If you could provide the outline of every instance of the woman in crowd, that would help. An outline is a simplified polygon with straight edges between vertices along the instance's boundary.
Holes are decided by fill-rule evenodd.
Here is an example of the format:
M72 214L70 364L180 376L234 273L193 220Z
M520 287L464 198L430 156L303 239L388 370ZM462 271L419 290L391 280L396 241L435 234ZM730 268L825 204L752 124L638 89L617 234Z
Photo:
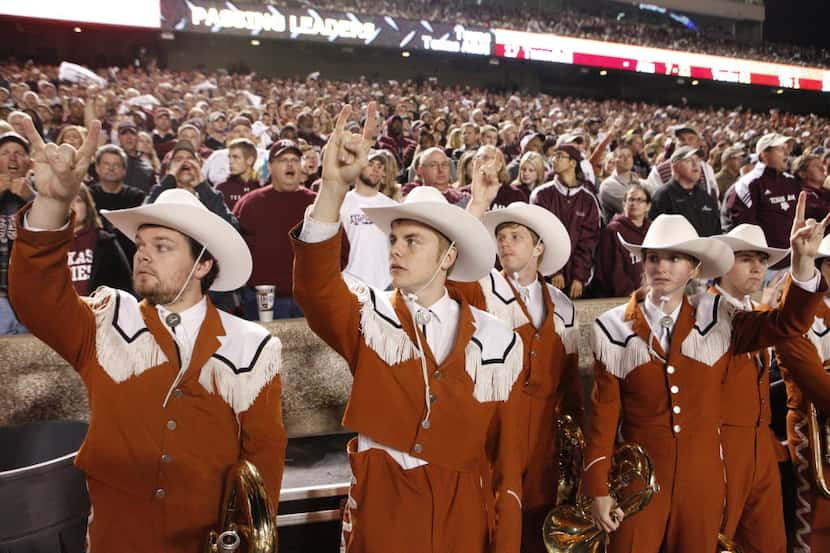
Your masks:
M86 135L86 129L83 127L75 125L68 125L63 127L57 136L55 143L59 146L63 144L68 144L77 149L82 145Z
M72 203L72 209L75 214L74 225L74 237L68 253L68 261L73 285L80 296L87 296L100 286L132 291L132 278L130 268L124 253L114 235L104 230L92 196L87 186L82 184L79 193Z
M642 286L643 265L642 260L630 254L621 242L620 237L628 243L638 245L642 244L651 223L647 216L651 206L651 195L646 188L639 184L634 184L628 189L624 198L623 213L615 215L606 227L602 231L595 259L596 263L595 281L596 287L594 295L600 297L626 297Z
M508 186L502 186L493 205L503 205L505 206L514 201L529 202L530 193L538 186L543 184L545 175L545 164L544 157L537 152L529 151L522 155L520 159L517 178Z

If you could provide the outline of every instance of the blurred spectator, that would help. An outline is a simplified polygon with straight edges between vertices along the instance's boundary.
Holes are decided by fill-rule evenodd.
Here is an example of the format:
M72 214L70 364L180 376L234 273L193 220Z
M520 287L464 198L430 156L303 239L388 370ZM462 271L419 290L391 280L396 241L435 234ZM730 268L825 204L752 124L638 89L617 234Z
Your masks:
M222 193L227 208L232 211L240 198L249 192L260 187L254 167L257 157L257 148L251 141L244 138L234 139L228 146L230 175L226 181L217 185L216 190Z
M651 169L650 164L644 152L644 141L642 135L638 132L633 130L624 137L623 143L631 148L633 155L633 168L637 175L641 179L646 179Z
M621 237L631 244L642 244L650 223L648 213L651 207L651 196L643 184L635 183L626 189L623 205L623 212L615 214L601 234L596 256L595 294L604 297L625 297L641 287L643 270L642 260L634 256L623 247L619 239Z
M518 178L514 179L510 185L502 185L497 194L493 204L493 208L502 207L506 207L514 202L522 202L529 203L531 194L533 190L544 183L545 167L543 156L536 152L530 151L522 155L519 161L519 165Z
M303 184L306 188L312 189L313 184L321 177L321 160L319 152L313 146L307 145L300 145L300 148L303 153L301 164L301 169Z
M462 146L454 150L451 155L452 159L457 160L466 152L477 151L481 144L480 139L480 131L478 126L472 122L466 122L461 125L461 132Z
M681 214L692 224L699 236L704 237L721 234L720 214L716 200L698 185L702 168L701 161L702 151L691 146L681 146L675 150L670 159L672 171L672 179L654 192L649 218L653 220L661 214Z
M28 331L19 323L8 300L8 269L13 243L17 236L16 215L18 210L33 198L33 192L28 181L28 174L32 166L29 154L29 142L16 132L6 132L0 136L0 335L24 333Z
M378 149L383 149L389 151L395 156L398 166L402 167L406 166L404 154L408 147L415 142L403 135L403 121L401 115L392 115L387 119L385 132L378 141Z
M347 264L342 274L347 281L361 281L374 288L384 290L391 286L391 276L389 270L389 238L370 221L363 211L363 207L380 207L397 204L394 200L381 193L379 189L384 180L386 171L386 160L392 158L376 150L369 153L369 163L359 176L354 188L346 194L340 209L340 219L348 240L349 252Z
M249 192L236 203L234 211L239 220L240 230L251 251L253 259L253 272L247 287L243 289L243 307L246 317L253 320L259 316L254 287L258 285L276 285L274 312L274 318L291 318L304 316L292 299L292 276L293 254L288 235L290 229L303 219L306 208L313 203L317 194L301 185L302 174L300 168L302 152L294 141L280 140L272 145L269 154L270 185Z
M684 146L690 147L696 150L701 150L699 155L700 169L698 173L698 186L717 200L719 192L713 168L705 161L705 157L701 147L700 135L696 129L688 125L682 125L674 130L674 135L677 141L677 149ZM656 190L670 182L673 176L673 163L668 159L653 167L646 182L646 186L655 197L655 205L657 201Z
M590 283L593 273L593 255L599 239L601 223L600 207L596 197L588 190L580 166L582 158L580 151L574 145L567 144L558 146L553 163L554 179L532 191L529 202L544 207L558 217L565 226L571 239L571 256L568 262L559 273L553 276L552 283L558 288L565 290L572 299L581 298L585 286Z
M313 116L309 113L304 113L299 116L297 120L297 137L313 147L318 148L322 148L325 144L326 140L314 130L314 121Z
M416 186L431 186L441 191L449 203L463 207L469 202L469 196L457 189L450 187L450 170L451 164L449 158L441 149L436 147L423 152L416 161L416 182L407 184L402 190L403 198Z
M154 113L154 127L152 134L155 149L159 158L163 159L168 152L172 150L176 143L176 135L173 131L171 118L173 117L169 108L159 108Z
M802 188L807 194L807 200L805 212L805 217L821 221L830 211L830 190L824 187L827 174L823 161L819 155L805 153L793 162L793 173L798 180Z
M95 169L98 177L98 181L89 186L89 190L96 208L99 212L103 209L114 210L131 208L143 205L145 198L145 193L137 188L127 185L125 179L128 160L127 155L121 147L114 145L104 145L97 150L95 158ZM131 267L133 256L135 252L135 245L131 237L127 237L122 233L111 227L106 228L114 234Z
M55 140L56 145L68 144L74 147L76 150L80 148L86 136L86 129L83 127L72 125L66 125L59 132Z
M624 144L617 147L613 154L614 164L614 170L610 177L604 180L599 187L599 198L604 222L609 223L614 216L623 212L623 201L629 188L641 184L640 179L633 170L634 162L634 153L631 146Z
M128 291L132 291L132 277L129 263L115 236L104 229L90 190L82 184L78 195L72 203L72 209L74 213L74 236L68 252L68 262L72 283L79 295L88 296L101 285Z
M154 203L158 197L163 191L175 188L185 189L197 196L203 205L235 227L239 226L237 219L228 208L221 193L213 189L203 177L201 169L201 160L191 142L184 140L178 140L171 150L172 156L168 173L151 191L147 198L147 203Z
M794 177L786 172L788 156L788 137L775 133L768 133L760 138L755 146L759 160L753 169L737 181L733 192L726 201L733 225L744 223L759 225L763 230L770 248L789 248L791 229L801 185ZM786 266L789 258L784 259L770 269L779 269Z
M203 172L208 182L214 186L219 183L227 180L230 174L230 169L228 161L229 152L227 148L223 148L213 152L204 163L203 168ZM230 122L226 140L228 144L235 139L244 138L255 144L259 143L252 130L252 125L251 120L243 116L238 116ZM268 156L268 151L257 146L257 159L255 167L258 173L261 167L265 162Z
M161 174L161 163L153 145L152 138L149 133L142 131L138 133L138 141L137 148L141 157L152 165L154 173L157 175Z
M212 150L219 150L225 148L225 134L227 122L227 117L223 112L217 111L211 113L208 117L207 136L203 144Z
M126 175L124 179L125 184L138 189L147 194L155 184L155 174L152 164L144 158L138 150L138 130L134 123L128 122L124 122L117 126L119 144L127 156L127 166Z
M741 146L732 146L725 149L721 156L721 169L716 175L716 179L721 199L726 198L726 192L737 180L741 176L740 171L741 165L746 154Z

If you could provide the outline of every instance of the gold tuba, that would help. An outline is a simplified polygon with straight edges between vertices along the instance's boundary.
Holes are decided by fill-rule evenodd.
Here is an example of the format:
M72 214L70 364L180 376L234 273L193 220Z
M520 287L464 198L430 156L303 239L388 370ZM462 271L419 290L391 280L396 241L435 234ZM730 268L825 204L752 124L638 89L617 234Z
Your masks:
M590 511L590 499L581 494L580 487L582 468L582 450L584 446L582 431L572 417L565 415L557 421L560 473L557 491L557 504L546 517L542 530L544 542L548 553L605 553L608 535L595 526ZM659 488L650 458L643 447L632 443L626 443L619 447L613 455L609 484L610 493L616 500L627 517L640 511L648 505ZM637 481L642 481L642 487L624 497L622 492Z
M742 549L740 546L725 535L719 532L718 537L718 542L717 549L716 553L742 553Z
M205 551L211 553L236 552L244 542L243 552L251 553L275 553L277 549L277 539L276 520L269 503L267 494L259 472L251 462L243 460L229 470L225 484L219 530L210 530Z
M830 464L830 421L825 414L817 410L814 404L810 401L808 409L808 427L810 448L811 452L810 463L815 484L818 491L825 499L830 499L830 490L824 476L824 468L825 464Z

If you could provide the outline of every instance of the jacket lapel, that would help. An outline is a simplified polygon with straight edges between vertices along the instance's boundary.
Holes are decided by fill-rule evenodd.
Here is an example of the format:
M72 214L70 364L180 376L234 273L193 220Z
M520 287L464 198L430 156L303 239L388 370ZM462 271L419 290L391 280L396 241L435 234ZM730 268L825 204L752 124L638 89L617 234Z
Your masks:
M158 344L169 361L177 370L180 369L181 358L175 342L160 319L156 307L144 299L139 304L142 316L145 323Z
M225 331L220 318L218 311L208 296L206 296L206 313L198 334L189 366L185 374L185 379L190 378L198 378L203 366L218 349L221 344L218 338L220 336L225 336Z
M632 329L638 337L642 339L645 344L649 345L649 341L651 338L651 348L665 360L666 356L659 341L656 337L651 337L651 330L641 306L640 302L645 301L645 297L643 292L638 291L632 294L626 309L625 318L626 321L632 321Z

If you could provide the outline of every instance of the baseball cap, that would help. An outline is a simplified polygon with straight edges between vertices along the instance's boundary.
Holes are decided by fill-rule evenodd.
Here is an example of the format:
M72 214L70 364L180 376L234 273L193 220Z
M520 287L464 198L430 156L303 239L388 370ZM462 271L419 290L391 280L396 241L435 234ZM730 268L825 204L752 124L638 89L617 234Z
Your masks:
M19 145L23 147L27 154L31 153L30 152L30 145L27 139L21 135L13 131L9 131L0 135L0 145L10 141L18 143Z
M177 151L183 150L188 152L192 154L196 159L197 157L196 150L191 142L187 140L178 140L174 146L171 151L171 157L174 156Z
M209 122L213 122L221 118L227 119L227 117L225 113L220 111L214 111L209 114L208 119Z
M673 132L675 137L679 137L680 134L689 133L699 136L697 129L687 124L676 126Z
M724 163L728 160L733 157L742 157L746 155L745 151L741 146L733 145L728 148L722 153L721 158L721 163Z
M533 140L537 138L544 143L545 138L544 134L537 132L532 132L527 134L521 139L520 143L520 147L523 152L528 144Z
M670 159L672 164L691 158L695 155L702 157L704 156L703 150L699 149L689 146L681 146L675 150Z
M781 146L785 145L792 138L776 133L768 133L761 137L756 144L756 154L760 154L770 148Z
M135 124L131 122L122 122L117 126L118 134L121 134L127 132L131 132L137 134L138 130Z
M237 116L232 119L229 123L228 128L232 129L237 126L244 125L248 127L252 127L252 121L246 117L242 116Z
M296 142L286 139L281 139L272 145L269 151L269 161L273 160L287 152L294 152L297 156L302 157L302 152Z
M563 152L567 154L573 160L578 162L582 160L582 155L579 149L571 144L561 144L555 148L557 152Z

